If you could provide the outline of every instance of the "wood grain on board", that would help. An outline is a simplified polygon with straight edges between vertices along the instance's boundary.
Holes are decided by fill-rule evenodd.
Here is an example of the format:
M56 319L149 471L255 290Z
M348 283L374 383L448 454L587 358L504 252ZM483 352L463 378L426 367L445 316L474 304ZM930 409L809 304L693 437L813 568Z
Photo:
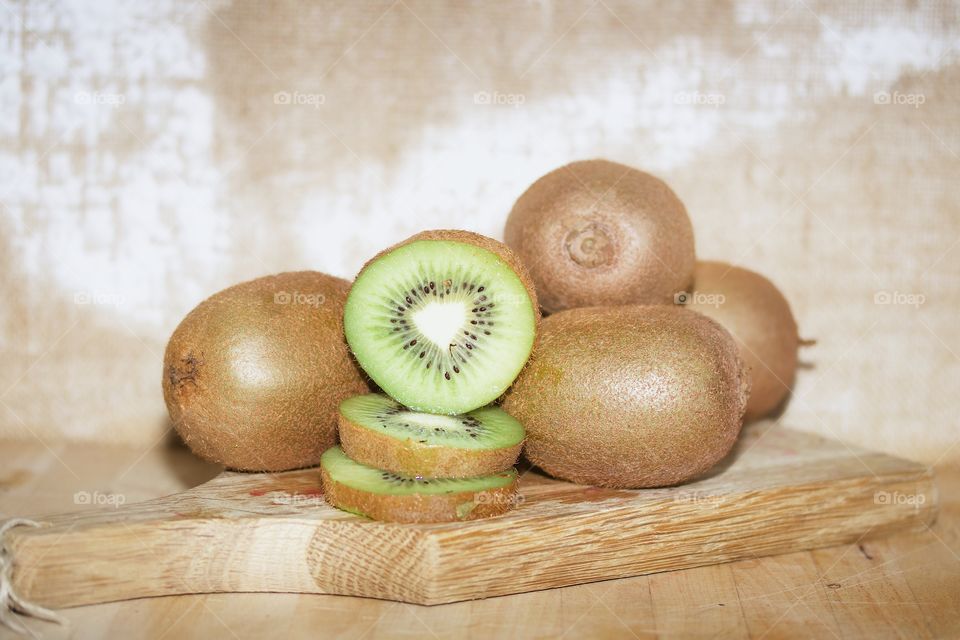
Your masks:
M214 592L288 592L356 595L423 604L437 604L552 588L831 546L902 530L923 530L935 519L938 503L931 470L922 465L785 429L759 426L747 429L734 454L707 477L695 483L668 489L630 491L578 486L527 471L520 484L524 502L506 516L473 522L431 525L401 525L375 522L333 509L324 503L316 469L276 474L224 473L194 489L146 502L39 519L43 527L11 529L4 541L15 557L14 584L26 597L56 608L149 596Z

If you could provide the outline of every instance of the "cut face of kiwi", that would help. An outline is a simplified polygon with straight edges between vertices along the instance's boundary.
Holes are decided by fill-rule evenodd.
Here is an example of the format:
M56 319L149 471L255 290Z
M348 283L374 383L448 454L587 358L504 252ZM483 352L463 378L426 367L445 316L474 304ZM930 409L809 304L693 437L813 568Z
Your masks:
M491 406L460 415L439 415L411 411L383 394L366 394L343 400L339 410L339 429L341 444L346 453L356 461L392 472L421 477L459 478L485 475L506 469L514 465L519 455L525 435L522 425L500 408Z
M506 512L516 504L517 471L512 469L480 477L456 479L437 479L419 478L381 470L352 460L337 446L326 451L321 458L321 472L326 500L331 505L346 511L378 520L393 522L450 522L488 517Z
M534 342L539 312L524 277L488 243L499 244L492 240L464 232L435 232L421 235L384 252L368 263L357 277L348 297L344 318L346 338L360 365L383 390L406 406L431 413L461 414L490 403L504 392L525 364Z

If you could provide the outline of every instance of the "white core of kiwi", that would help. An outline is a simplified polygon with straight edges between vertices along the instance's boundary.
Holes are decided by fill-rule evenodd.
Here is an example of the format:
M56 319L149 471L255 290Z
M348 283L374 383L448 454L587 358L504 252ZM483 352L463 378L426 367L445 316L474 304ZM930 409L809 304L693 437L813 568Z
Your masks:
M411 411L398 413L398 418L422 427L429 429L434 429L439 428L448 431L464 431L464 426L462 422L455 417L444 415L431 414Z
M452 342L454 338L467 323L467 306L462 302L457 301L453 302L431 302L412 315L412 321L419 332L438 347L445 350Z

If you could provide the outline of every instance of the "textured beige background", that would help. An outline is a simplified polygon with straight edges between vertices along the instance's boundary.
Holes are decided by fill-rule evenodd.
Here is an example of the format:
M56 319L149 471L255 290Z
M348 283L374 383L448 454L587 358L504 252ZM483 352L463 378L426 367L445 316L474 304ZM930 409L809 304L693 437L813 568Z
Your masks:
M173 1L144 3L6 2L0 15L0 434L52 440L61 437L154 444L167 428L159 385L162 349L177 321L203 297L239 280L282 270L313 268L349 277L375 250L426 227L462 227L498 236L512 202L537 176L569 160L600 156L635 165L665 177L689 207L701 256L732 261L763 272L780 284L793 304L805 337L813 337L785 423L932 462L959 457L960 310L960 108L960 6L954 2L863 3L769 2L585 2L445 3L408 0L342 3Z

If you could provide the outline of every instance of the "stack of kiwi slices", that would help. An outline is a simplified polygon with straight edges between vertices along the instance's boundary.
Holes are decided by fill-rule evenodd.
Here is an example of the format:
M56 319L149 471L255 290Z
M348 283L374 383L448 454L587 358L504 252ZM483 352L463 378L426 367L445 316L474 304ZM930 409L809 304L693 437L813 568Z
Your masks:
M340 402L338 417L340 446L327 450L321 458L321 473L327 502L341 509L375 519L394 522L442 522L468 520L503 514L517 503L517 474L514 467L526 437L522 424L493 404L508 388L522 370L533 348L541 316L529 275L508 247L487 237L463 231L433 231L421 233L376 255L358 274L343 309L345 338L358 363L382 392L354 396Z

